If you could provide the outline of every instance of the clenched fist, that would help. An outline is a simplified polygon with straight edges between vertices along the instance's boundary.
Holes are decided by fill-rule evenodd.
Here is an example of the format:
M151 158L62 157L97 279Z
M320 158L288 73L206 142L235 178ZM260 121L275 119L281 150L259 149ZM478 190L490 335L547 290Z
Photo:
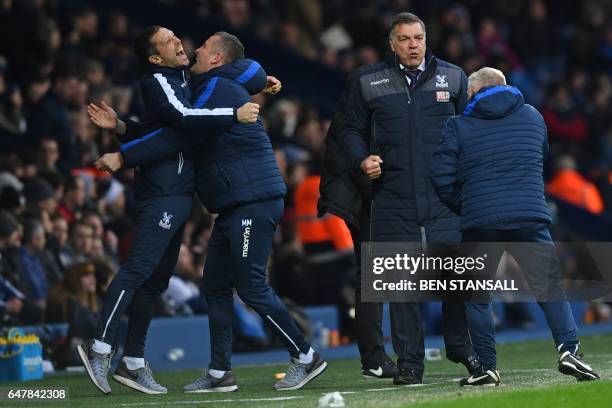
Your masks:
M382 172L380 164L384 161L377 155L370 155L360 163L360 169L367 175L370 180L373 180L379 178Z
M245 123L252 123L256 122L259 114L259 105L251 102L244 103L244 105L237 109L237 118L238 122Z
M118 153L107 153L100 157L94 164L97 169L104 171L114 172L118 170L123 166L124 162L123 158L121 154L117 152Z

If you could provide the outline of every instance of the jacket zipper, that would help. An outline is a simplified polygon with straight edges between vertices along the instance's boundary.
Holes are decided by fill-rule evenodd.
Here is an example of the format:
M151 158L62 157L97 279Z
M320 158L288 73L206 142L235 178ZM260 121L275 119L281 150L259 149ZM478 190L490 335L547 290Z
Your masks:
M184 159L183 154L181 151L178 155L178 166L177 173L178 175L182 174L182 170L184 163Z
M426 229L425 227L421 225L420 227L421 239L422 247L424 251L427 251L427 244Z

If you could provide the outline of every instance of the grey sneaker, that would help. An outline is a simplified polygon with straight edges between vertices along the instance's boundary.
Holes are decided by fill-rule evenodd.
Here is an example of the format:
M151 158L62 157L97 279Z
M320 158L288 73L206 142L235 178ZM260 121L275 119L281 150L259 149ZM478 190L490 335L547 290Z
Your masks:
M229 392L236 391L238 388L235 377L232 371L228 371L220 378L216 378L210 375L207 369L203 375L192 383L185 386L183 392L190 393L224 392Z
M286 390L298 390L318 376L327 368L327 362L324 361L317 352L314 352L312 363L305 364L301 364L298 359L292 358L284 379L274 384L274 388L279 391Z
M129 370L125 362L122 359L113 375L112 374L113 379L122 384L135 390L148 394L167 394L167 389L156 382L149 366L148 362L145 363L145 367L134 370Z
M93 339L77 346L78 353L84 365L89 378L98 389L105 394L110 394L111 390L107 378L111 362L112 354L100 354L95 352L92 347L94 343Z

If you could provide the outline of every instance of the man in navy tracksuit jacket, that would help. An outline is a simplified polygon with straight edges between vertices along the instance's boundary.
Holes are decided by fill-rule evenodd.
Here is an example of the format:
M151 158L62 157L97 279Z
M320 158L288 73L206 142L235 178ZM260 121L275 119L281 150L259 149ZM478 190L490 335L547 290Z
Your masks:
M548 227L551 221L544 195L543 161L548 149L546 128L543 118L536 109L526 103L518 88L507 86L502 72L492 68L484 68L470 75L468 86L469 103L461 115L450 118L445 125L442 139L432 161L431 179L442 201L460 215L464 242L532 242L541 244L507 249L521 266L534 293L545 315L559 353L559 371L575 377L580 381L600 378L577 355L578 341L576 324L559 280L554 278L559 271L559 263ZM492 304L475 301L466 303L471 338L484 371L462 380L461 385L478 385L499 384L500 380L496 367L495 338ZM494 274L504 249L499 244L487 247L489 271Z
M344 123L344 149L353 169L367 174L372 181L372 196L370 215L369 242L422 242L424 247L429 242L460 242L459 218L439 200L429 180L429 163L439 140L443 121L465 107L466 76L459 67L436 58L426 48L424 22L411 13L400 13L394 17L390 31L390 44L394 53L387 61L360 69L349 90ZM418 304L413 302L391 302L390 307L393 346L398 358L398 372L394 377L394 384L421 384L424 370L424 334ZM452 361L463 362L471 373L478 366L468 335L464 305L443 302L444 333L447 357ZM372 377L383 371L382 366L363 366L364 375Z
M166 389L155 382L143 358L147 330L151 319L152 303L167 287L177 261L182 239L184 224L190 214L194 185L194 169L191 149L161 155L157 160L141 165L136 173L134 184L138 210L135 234L130 254L111 283L105 297L96 339L79 346L79 351L89 376L96 387L106 394L111 392L106 378L109 367L111 348L114 344L118 324L125 312L129 313L128 333L124 356L113 377L120 383L149 394L165 393ZM149 67L140 82L146 112L141 126L134 122L122 123L117 130L116 114L108 106L106 112L115 117L108 128L113 128L124 135L119 138L128 142L121 146L124 151L158 134L162 125L173 126L185 132L205 132L214 129L228 129L235 123L237 115L235 108L193 109L190 103L190 88L186 80L186 65L189 61L184 55L180 40L168 29L155 26L142 33L136 44L136 52ZM106 125L95 120L97 106L89 106L93 121L99 125Z
M283 211L283 198L286 193L286 186L278 169L270 141L259 119L255 124L239 124L224 132L195 135L180 134L168 129L127 149L122 149L126 166L142 165L169 153L193 147L196 172L196 189L202 202L210 212L219 214L209 244L204 274L204 286L209 308L212 362L206 374L184 389L188 392L232 391L238 388L231 370L232 324L232 296L234 287L243 301L253 308L280 335L292 357L286 378L274 385L277 390L299 389L324 371L327 364L310 346L291 318L286 308L266 280L266 267L274 233ZM212 36L196 51L197 61L192 69L193 99L195 108L214 106L240 105L250 100L250 95L261 91L266 84L266 74L258 63L244 58L244 48L236 37L223 31Z

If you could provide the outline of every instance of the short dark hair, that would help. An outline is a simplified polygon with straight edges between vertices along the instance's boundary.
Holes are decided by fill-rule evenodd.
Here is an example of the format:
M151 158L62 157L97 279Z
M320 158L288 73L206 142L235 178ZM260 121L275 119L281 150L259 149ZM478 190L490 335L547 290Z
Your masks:
M396 14L392 17L391 24L389 32L389 38L390 38L396 26L402 24L413 24L417 23L421 25L424 34L426 34L426 28L425 24L422 19L421 19L416 15L412 13L408 12L403 12Z
M212 34L219 37L216 43L219 47L224 56L224 64L232 63L237 60L245 57L243 45L237 36L231 34L224 31L220 31Z
M26 219L23 224L23 232L22 239L24 244L28 244L32 243L35 236L45 233L42 223L36 220L32 219Z
M157 50L155 46L152 41L153 36L158 32L161 26L151 26L146 29L139 34L135 41L134 46L134 51L142 67L147 67L151 65L149 61L149 57L156 54Z

